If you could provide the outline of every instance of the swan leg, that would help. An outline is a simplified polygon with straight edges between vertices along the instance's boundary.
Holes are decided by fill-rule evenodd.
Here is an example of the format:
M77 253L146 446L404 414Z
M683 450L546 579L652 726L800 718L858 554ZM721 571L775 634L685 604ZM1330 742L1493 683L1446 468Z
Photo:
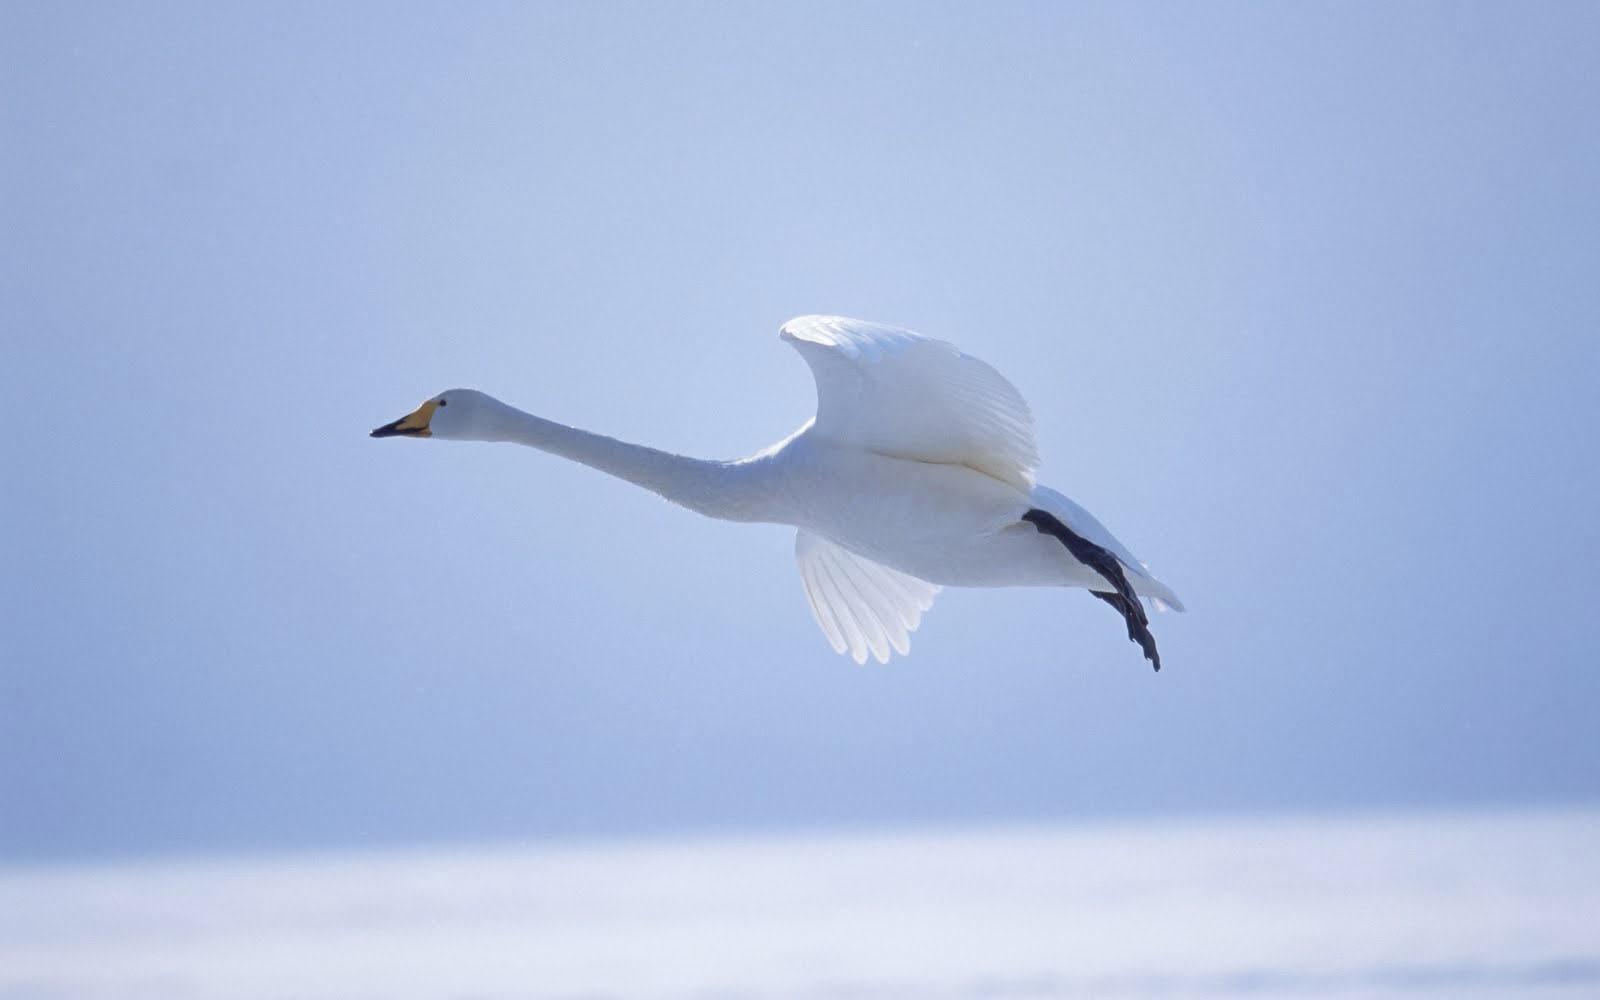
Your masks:
M1106 549L1074 533L1052 514L1039 509L1031 509L1021 519L1034 525L1037 530L1061 541L1075 559L1104 577L1115 590L1110 593L1091 591L1093 595L1109 604L1123 616L1127 625L1129 639L1140 646L1146 658L1151 661L1156 671L1160 671L1160 659L1154 638L1148 627L1148 618L1142 604L1130 585L1118 559Z
M1136 599L1130 607L1127 599L1120 595L1096 591L1091 591L1091 595L1109 604L1123 615L1127 623L1129 639L1137 643L1143 651L1146 658L1152 661L1155 670L1160 671L1160 657L1153 635L1148 628L1147 619L1140 605Z

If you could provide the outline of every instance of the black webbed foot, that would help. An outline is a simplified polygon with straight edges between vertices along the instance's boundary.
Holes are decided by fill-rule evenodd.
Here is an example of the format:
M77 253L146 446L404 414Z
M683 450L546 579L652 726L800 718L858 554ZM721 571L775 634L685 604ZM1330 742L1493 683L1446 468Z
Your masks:
M1090 591L1098 598L1107 602L1123 616L1127 625L1129 638L1140 646L1146 658L1151 661L1156 671L1160 671L1160 659L1154 638L1148 627L1148 617L1141 602L1129 583L1120 561L1108 550L1076 534L1053 515L1040 509L1032 509L1023 516L1023 520L1034 525L1037 530L1061 541L1075 559L1097 572L1115 589L1111 593Z
M1153 663L1154 670L1159 671L1161 667L1160 656L1153 635L1148 628L1148 620L1140 603L1136 598L1131 605L1122 595L1095 591L1090 591L1093 596L1111 605L1123 615L1126 621L1129 639L1140 646L1146 658Z

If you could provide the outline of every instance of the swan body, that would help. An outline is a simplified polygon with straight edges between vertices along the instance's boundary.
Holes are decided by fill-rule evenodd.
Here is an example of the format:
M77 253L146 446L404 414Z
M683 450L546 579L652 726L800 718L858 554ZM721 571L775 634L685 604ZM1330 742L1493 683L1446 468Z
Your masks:
M1029 409L1016 389L991 367L945 343L898 328L844 317L808 316L789 321L779 332L810 364L817 384L818 414L787 439L742 460L714 461L685 457L563 425L523 412L477 390L454 389L435 396L409 415L372 431L373 437L404 436L520 443L571 459L634 483L696 512L724 520L786 524L797 528L796 557L813 616L835 650L861 662L909 652L909 636L941 587L1060 586L1087 589L1123 614L1131 637L1159 670L1160 662L1140 599L1181 611L1182 603L1087 510L1033 479L1039 461Z

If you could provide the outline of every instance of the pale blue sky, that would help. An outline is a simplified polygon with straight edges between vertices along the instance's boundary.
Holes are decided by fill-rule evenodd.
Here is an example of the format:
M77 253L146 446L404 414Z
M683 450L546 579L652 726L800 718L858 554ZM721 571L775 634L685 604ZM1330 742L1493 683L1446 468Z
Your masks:
M1590 4L218 5L7 4L0 12L0 319L9 388L0 495L0 856L18 858L679 830L1578 802L1600 800L1596 423L1600 416L1600 9ZM832 653L805 608L786 529L707 522L594 472L519 448L369 440L365 433L444 387L474 385L544 416L688 453L731 458L777 440L812 412L810 373L774 333L788 316L816 310L881 319L952 340L1008 373L1035 408L1047 481L1091 508L1186 598L1192 613L1156 621L1166 670L1153 676L1106 607L1077 591L947 591L924 622L909 659L862 668Z

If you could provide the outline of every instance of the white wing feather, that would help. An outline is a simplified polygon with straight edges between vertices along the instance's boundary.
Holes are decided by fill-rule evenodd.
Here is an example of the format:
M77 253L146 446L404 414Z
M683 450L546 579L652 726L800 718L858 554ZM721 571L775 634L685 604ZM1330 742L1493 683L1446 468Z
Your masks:
M796 535L796 555L803 586L814 617L836 652L848 652L857 663L864 663L869 653L882 664L888 662L891 648L902 655L909 653L909 634L917 629L923 612L929 609L940 587L859 556L803 529Z
M833 316L803 316L787 322L779 336L794 345L813 371L819 400L813 433L822 439L911 460L966 465L1027 492L1034 486L1034 471L1039 463L1031 412L1014 386L990 366L948 344L892 326Z

